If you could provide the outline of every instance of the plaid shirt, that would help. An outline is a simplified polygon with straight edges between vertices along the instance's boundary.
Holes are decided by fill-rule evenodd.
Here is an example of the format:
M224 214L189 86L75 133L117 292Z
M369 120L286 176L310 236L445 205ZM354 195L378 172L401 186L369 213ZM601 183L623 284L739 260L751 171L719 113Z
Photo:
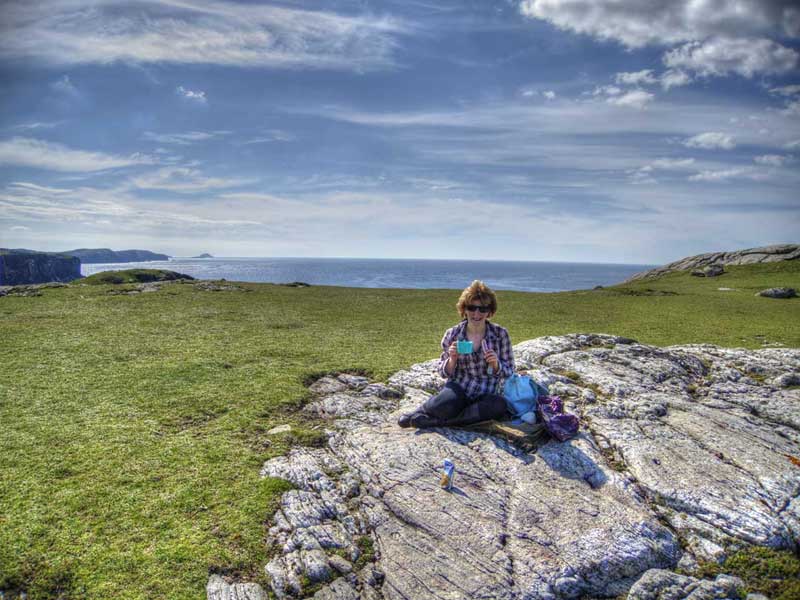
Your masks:
M499 372L488 373L489 366L485 359L482 348L478 347L473 353L465 355L459 354L453 375L449 376L445 369L449 356L448 348L455 340L467 340L467 321L465 320L446 331L441 343L443 350L438 367L438 371L441 376L460 385L465 391L468 398L473 399L487 393L495 393L501 380L511 376L515 370L514 358L509 335L505 328L486 321L486 330L484 339L497 355L500 366Z

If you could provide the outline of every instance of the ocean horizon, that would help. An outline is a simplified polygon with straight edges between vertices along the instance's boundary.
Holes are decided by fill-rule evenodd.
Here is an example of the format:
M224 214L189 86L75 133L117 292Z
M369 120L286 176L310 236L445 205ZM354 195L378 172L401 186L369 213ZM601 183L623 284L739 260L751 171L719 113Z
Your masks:
M555 292L588 289L620 283L635 274L659 265L497 260L490 261L472 260L356 258L228 257L201 258L173 257L169 260L125 263L81 264L81 273L86 276L103 271L137 268L169 269L200 279L218 279L256 283L281 283L302 282L315 285L368 288L431 289L462 289L475 279L480 279L495 290L539 292Z

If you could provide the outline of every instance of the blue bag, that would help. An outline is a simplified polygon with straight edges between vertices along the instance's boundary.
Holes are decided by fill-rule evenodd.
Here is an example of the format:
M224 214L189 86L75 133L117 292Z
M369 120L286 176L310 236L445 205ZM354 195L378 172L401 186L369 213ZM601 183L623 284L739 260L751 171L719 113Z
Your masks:
M504 382L503 395L506 401L507 407L512 416L513 422L535 423L536 419L537 399L548 394L548 390L534 381L530 376L515 373Z

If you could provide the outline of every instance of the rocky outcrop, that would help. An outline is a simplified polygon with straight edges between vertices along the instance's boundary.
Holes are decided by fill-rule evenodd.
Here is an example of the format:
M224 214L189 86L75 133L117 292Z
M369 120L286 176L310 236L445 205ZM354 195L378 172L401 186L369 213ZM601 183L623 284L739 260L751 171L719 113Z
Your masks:
M81 277L80 268L80 260L74 257L61 254L49 253L20 249L0 249L0 285L10 286L51 282L69 282Z
M64 287L68 287L67 283L57 282L49 282L45 283L10 286L0 286L0 297L6 296L29 297L37 297L43 295L41 290L46 289L50 289Z
M151 261L165 261L170 259L169 255L155 253L145 250L127 250L115 251L106 248L96 249L90 249L82 248L63 252L62 254L78 257L83 264L110 263L144 262Z
M629 278L623 283L628 283L644 279L654 278L674 271L695 270L702 272L704 276L708 276L703 268L719 265L739 265L800 259L800 244L782 244L728 252L713 252L685 258L651 270L636 274ZM717 269L715 275L721 274Z
M631 598L735 598L736 580L704 581L671 573L678 566L691 573L699 561L723 559L732 549L748 544L795 549L800 541L800 391L793 388L800 379L800 349L741 350L699 344L660 348L613 336L589 334L539 338L514 346L517 364L566 400L568 409L582 417L582 433L565 444L550 440L532 454L485 433L443 428L428 430L399 429L397 416L415 407L442 383L431 360L394 375L385 386L350 375L315 383L316 398L304 410L329 422L327 448L299 449L265 463L261 475L286 479L297 488L285 493L268 535L275 555L266 568L276 597L423 599L616 597L631 590ZM455 489L448 492L438 485L443 459L456 463Z

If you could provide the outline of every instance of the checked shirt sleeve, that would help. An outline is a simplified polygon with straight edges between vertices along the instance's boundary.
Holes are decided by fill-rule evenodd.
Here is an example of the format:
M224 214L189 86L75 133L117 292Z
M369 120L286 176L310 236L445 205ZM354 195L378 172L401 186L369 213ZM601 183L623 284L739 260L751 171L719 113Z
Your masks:
M444 335L441 344L443 350L440 359L438 366L438 372L443 378L447 379L451 376L446 372L445 367L449 358L449 353L448 351L449 347L456 338L457 336L458 328L457 326L447 330Z
M515 373L515 364L513 352L509 334L506 329L500 329L498 337L498 347L496 351L500 365L498 376L504 378L509 378Z

